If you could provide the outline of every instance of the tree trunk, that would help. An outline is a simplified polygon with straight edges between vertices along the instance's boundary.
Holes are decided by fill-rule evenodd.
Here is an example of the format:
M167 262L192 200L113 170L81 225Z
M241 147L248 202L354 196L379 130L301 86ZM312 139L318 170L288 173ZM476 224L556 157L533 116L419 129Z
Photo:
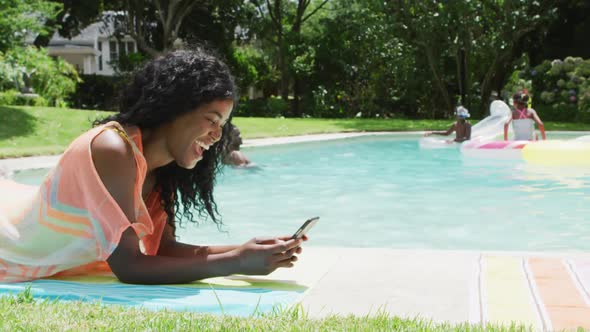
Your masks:
M453 108L452 105L449 94L439 73L437 69L436 62L431 48L427 44L421 43L425 51L429 66L433 75L436 85L443 98L443 102L445 107L446 107L447 111L452 111Z
M279 70L281 74L281 80L280 84L281 98L287 102L289 102L289 83L290 79L289 78L289 74L286 61L286 56L285 47L282 36L279 36L279 58L278 60Z
M293 107L293 112L296 117L299 117L303 115L302 109L301 106L301 80L295 76L294 81L293 87L294 92Z

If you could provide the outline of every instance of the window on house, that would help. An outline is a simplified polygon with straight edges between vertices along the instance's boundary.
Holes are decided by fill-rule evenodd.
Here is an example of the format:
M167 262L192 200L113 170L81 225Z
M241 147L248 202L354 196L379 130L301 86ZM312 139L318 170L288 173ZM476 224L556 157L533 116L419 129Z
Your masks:
M103 70L103 65L102 48L102 41L98 41L97 47L98 47L99 54L98 59L98 70L101 71Z
M118 43L114 41L110 41L109 44L109 49L110 61L113 61L118 60L117 44Z
M128 54L130 53L134 53L135 51L135 46L134 42L127 42L127 50Z
M127 54L125 44L125 42L119 42L118 47L119 45L119 56L123 56Z

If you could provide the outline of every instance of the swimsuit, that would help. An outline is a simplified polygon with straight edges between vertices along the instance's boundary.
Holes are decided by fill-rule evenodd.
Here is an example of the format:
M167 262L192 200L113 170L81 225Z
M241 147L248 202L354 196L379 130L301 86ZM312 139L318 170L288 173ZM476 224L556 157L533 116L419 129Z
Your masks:
M521 110L517 109L519 115L518 119L514 119L512 122L514 134L514 140L533 140L534 132L534 120L528 117L528 109L524 108L526 109Z

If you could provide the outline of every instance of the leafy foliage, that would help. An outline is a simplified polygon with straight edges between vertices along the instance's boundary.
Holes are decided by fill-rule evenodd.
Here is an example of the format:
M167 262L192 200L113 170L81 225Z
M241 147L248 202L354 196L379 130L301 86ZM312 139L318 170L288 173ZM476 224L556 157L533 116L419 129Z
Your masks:
M54 2L39 0L0 0L0 52L4 52L12 48L22 45L26 37L30 35L34 36L38 34L46 34L50 32L45 24L45 21L54 17L59 11L61 6Z
M567 121L577 121L590 122L590 59L586 60L576 57L568 57L563 60L544 61L539 65L526 72L526 76L532 80L535 97L536 108L542 108L542 112L538 110L542 117L552 120Z
M68 99L68 104L72 107L83 109L111 111L116 111L118 108L118 95L122 88L125 81L125 77L119 76L106 76L96 75L80 75L81 81L78 85L75 93L71 94Z
M77 72L73 66L60 58L55 59L49 56L46 50L30 46L26 47L16 47L0 55L0 87L7 88L22 88L30 84L34 92L40 95L53 105L63 105L67 96L75 91L79 78ZM29 76L31 82L26 82L26 76Z

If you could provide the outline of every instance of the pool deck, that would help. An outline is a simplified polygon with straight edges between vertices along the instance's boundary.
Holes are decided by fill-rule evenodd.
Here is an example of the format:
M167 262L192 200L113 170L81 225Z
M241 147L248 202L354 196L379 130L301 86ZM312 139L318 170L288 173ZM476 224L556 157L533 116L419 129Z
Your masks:
M373 248L336 248L306 247L295 268L276 271L266 278L292 281L310 287L302 296L300 302L310 317L321 317L333 314L362 316L382 313L409 318L419 317L437 322L510 324L515 322L531 326L536 330L569 330L581 326L590 330L590 253L486 252L470 251L418 250L404 250Z
M508 324L515 322L532 326L536 330L571 330L579 326L590 329L590 253L499 252L427 250L405 250L374 248L330 248L306 246L300 260L293 269L280 269L265 278L296 283L307 287L299 301L310 317L321 317L335 314L374 315L384 313L402 317L431 319L435 322ZM336 139L372 135L389 135L393 133L361 133L331 134L248 140L242 146L247 147ZM0 160L0 173L8 174L20 170L53 167L60 156L45 156ZM418 134L422 132L403 132L398 135Z
M246 148L263 146L320 141L367 136L394 135L419 135L425 133L422 131L416 131L412 132L366 132L344 133L320 134L296 136L250 139L244 140L242 147ZM42 156L15 158L0 159L0 179L2 174L9 175L13 172L23 170L46 168L53 167L62 155L54 155L50 156Z

